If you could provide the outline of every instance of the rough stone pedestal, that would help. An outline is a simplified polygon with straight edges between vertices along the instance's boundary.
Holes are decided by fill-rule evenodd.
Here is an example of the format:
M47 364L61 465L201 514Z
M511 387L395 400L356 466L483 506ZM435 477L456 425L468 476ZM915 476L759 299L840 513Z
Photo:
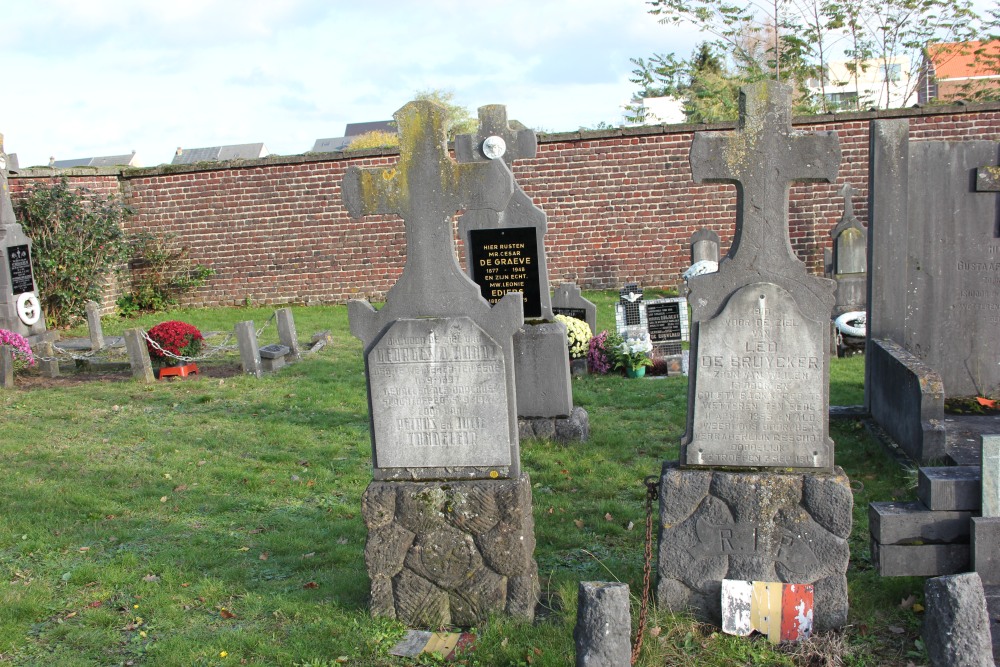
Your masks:
M362 513L368 532L365 559L372 586L371 614L398 619L410 627L436 628L443 625L471 626L485 620L491 612L532 619L540 589L533 553L535 544L530 478L524 473L518 479L434 482L372 481L362 498Z
M838 467L831 473L738 472L680 469L677 462L665 462L660 483L660 518L657 598L661 609L691 612L701 620L721 624L721 581L727 579L814 584L814 627L818 631L841 627L847 622L848 597L846 573L849 560L848 538L851 534L853 497L846 474Z
M518 417L519 439L523 440L529 438L547 438L560 442L586 442L589 438L589 415L584 408L578 406L573 408L569 416L561 418L537 417L538 418Z
M602 582L580 582L578 590L578 606L577 621L574 631L577 667L622 667L630 664L631 654L631 621L629 588L627 584Z

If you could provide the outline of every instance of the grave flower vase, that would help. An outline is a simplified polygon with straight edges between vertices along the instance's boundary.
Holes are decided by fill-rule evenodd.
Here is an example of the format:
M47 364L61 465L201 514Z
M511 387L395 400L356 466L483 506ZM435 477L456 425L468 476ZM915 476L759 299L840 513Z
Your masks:
M626 376L629 378L641 378L645 376L646 370L646 366L641 366L637 368L626 367Z

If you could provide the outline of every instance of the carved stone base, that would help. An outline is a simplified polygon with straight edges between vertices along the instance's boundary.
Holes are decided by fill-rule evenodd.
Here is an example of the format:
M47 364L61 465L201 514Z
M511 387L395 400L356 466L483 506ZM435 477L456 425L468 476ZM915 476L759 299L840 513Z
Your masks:
M677 462L665 462L660 483L660 518L657 598L661 608L676 611L690 611L701 620L721 624L721 580L728 579L813 584L815 588L814 626L818 631L841 627L847 622L848 600L846 573L849 561L848 539L852 525L853 497L847 476L836 466L833 473L738 472L680 469Z
M365 550L366 565L371 581L371 614L395 618L413 628L435 628L446 625L471 626L485 620L491 612L532 619L539 594L537 567L533 557L535 543L530 480L525 473L519 479L436 482L372 481L362 499L363 518L369 532Z
M540 438L547 438L561 442L583 442L589 438L589 415L583 407L574 407L569 416L552 418L542 417L518 417L519 439L535 437Z

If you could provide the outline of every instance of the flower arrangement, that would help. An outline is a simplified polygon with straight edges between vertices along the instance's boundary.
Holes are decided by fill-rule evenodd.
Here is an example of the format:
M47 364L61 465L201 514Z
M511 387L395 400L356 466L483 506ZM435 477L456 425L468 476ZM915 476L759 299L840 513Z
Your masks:
M181 365L182 361L170 355L193 357L197 356L201 349L203 337L200 331L192 325L178 321L168 321L156 325L147 332L148 339L147 346L152 360L162 365L171 366ZM155 342L161 349L157 349L150 341Z
M588 368L591 373L606 374L614 368L617 355L617 350L623 339L615 332L609 332L603 329L600 333L590 339L587 355Z
M615 363L615 368L623 368L634 372L641 368L654 365L649 355L653 348L648 332L644 332L638 335L630 336L623 340L618 347Z
M5 345L13 347L14 353L15 370L20 370L26 367L35 365L35 360L30 345L26 339L18 333L3 329L0 329L0 347Z
M556 315L555 320L565 325L567 330L567 340L569 355L570 359L580 359L587 355L590 341L592 337L589 325L584 321L564 315Z

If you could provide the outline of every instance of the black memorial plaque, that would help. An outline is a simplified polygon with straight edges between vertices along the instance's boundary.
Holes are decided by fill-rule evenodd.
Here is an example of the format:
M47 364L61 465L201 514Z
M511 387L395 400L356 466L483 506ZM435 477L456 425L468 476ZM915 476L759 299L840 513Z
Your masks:
M21 245L10 246L6 249L11 282L13 296L31 292L35 289L31 265L29 246L25 244Z
M556 315L563 315L586 322L587 321L586 314L586 309L582 308L558 307L553 307L553 313Z
M647 325L651 341L654 346L654 350L660 355L667 355L680 354L682 350L683 331L681 317L681 302L675 301L654 301L646 301Z
M480 286L482 296L491 304L496 304L508 292L523 292L524 318L541 317L538 256L537 250L536 229L532 227L471 230L469 234L470 254L473 280Z

